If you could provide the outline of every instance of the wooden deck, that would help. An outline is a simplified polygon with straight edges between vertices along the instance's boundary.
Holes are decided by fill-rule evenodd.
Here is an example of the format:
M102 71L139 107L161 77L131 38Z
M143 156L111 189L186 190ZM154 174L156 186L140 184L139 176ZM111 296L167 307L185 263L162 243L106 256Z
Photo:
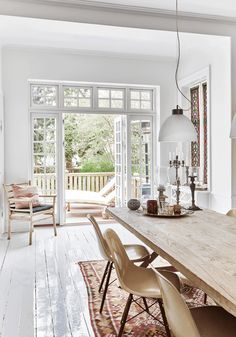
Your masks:
M58 237L53 237L53 229L49 227L39 227L35 229L32 247L28 246L28 233L14 233L11 241L7 241L5 237L0 237L0 337L92 337L93 333L91 328L87 302L87 292L77 262L87 260L97 260L101 259L92 225L80 225L78 226L65 226L58 228ZM112 226L126 243L139 241L119 224L101 224L102 231Z

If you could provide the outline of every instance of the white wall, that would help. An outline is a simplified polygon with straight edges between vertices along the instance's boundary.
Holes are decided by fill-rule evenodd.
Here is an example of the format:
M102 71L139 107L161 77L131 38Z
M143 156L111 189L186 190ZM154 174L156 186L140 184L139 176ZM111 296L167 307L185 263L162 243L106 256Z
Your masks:
M21 3L21 6L17 6L17 2L13 0L2 0L1 14L34 17L77 22L82 22L116 26L163 30L173 31L176 29L175 20L175 16L166 12L162 13L157 11L156 13L149 13L143 9L139 11L135 10L126 10L123 8L119 8L109 10L108 8L96 8L96 6L82 6L75 4L65 8L65 5L52 5L51 1L36 4L36 2L29 4L29 2ZM219 20L215 17L204 17L198 18L195 16L181 13L180 20L179 31L186 32L204 34L212 34L232 37L231 38L232 49L231 53L232 63L231 73L232 81L232 118L236 111L236 37L235 20ZM232 163L231 167L232 171L232 205L236 208L236 141L234 140L232 144ZM224 162L225 166L230 165L230 162ZM230 133L227 125L223 126L228 128L226 132ZM222 181L228 177L222 176ZM215 50L216 55L219 50Z
M211 147L210 152L211 156L209 159L211 163L210 179L211 181L211 191L209 205L211 208L224 213L231 208L231 141L229 137L229 133L231 122L231 90L229 90L231 83L231 42L230 38L224 37L213 37L209 39L208 36L203 36L201 48L199 48L199 52L195 54L187 52L188 46L182 37L182 50L184 50L183 56L181 62L182 66L180 70L180 78L184 78L189 76L210 65L210 90L209 94L210 98L210 143Z
M160 110L163 115L168 114L173 106L175 98L174 81L174 62L132 59L71 54L55 50L4 48L3 53L3 83L5 98L5 178L6 182L14 182L27 180L30 176L29 167L29 153L30 149L29 138L28 88L27 79L35 79L102 82L155 85L160 85L161 89L161 103Z
M3 101L2 82L2 49L0 46L0 231L1 231L3 224L3 210L4 196L3 192L4 174L4 120Z

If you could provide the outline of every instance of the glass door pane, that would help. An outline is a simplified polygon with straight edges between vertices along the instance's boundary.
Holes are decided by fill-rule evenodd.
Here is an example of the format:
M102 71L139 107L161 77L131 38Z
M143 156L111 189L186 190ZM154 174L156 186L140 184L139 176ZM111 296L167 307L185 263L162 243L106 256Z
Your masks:
M129 183L128 194L128 198L135 198L141 200L150 199L152 194L153 186L153 145L152 118L150 117L145 118L141 117L131 117L129 120L128 144L129 144L127 161L128 175L127 182Z
M116 206L120 206L124 205L125 201L125 181L124 177L125 171L125 162L124 157L125 159L124 146L124 129L126 116L120 116L115 119L114 123L115 137L114 136L115 142L115 183L116 201L115 199Z
M40 194L52 194L56 193L57 188L56 184L57 166L57 121L56 117L34 117L33 115L33 180L34 184L38 187Z

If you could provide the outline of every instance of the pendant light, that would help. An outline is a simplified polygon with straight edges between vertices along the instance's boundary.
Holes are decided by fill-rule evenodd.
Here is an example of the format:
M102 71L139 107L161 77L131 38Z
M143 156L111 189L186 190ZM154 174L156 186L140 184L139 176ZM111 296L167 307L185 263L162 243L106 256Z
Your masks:
M172 115L167 118L162 125L160 129L159 136L159 141L168 142L174 142L197 141L197 136L196 131L193 124L191 120L183 114L183 109L177 105L175 109L172 110ZM189 102L191 107L191 101L184 95L179 86L178 81L178 73L180 61L181 50L179 33L178 22L178 0L176 0L176 28L177 40L178 54L175 74L175 78L176 88L185 99Z

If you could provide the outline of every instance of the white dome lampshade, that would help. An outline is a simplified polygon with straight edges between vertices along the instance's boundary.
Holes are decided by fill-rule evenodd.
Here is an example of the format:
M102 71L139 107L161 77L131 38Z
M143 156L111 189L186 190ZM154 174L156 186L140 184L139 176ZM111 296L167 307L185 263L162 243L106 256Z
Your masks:
M197 136L196 131L192 122L189 118L184 115L183 114L183 109L182 109L177 106L177 108L172 110L172 115L165 120L160 129L159 136L159 141L164 142L184 142L197 141Z
M230 138L236 138L236 113L234 117L231 125Z

